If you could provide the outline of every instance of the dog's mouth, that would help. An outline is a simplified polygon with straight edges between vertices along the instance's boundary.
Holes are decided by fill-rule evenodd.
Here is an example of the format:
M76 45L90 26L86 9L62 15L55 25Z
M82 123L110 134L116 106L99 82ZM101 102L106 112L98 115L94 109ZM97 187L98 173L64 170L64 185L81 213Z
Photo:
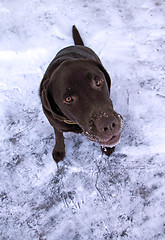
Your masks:
M99 137L93 136L87 132L85 132L85 136L91 141L98 142L101 146L106 147L111 147L111 148L115 146L120 142L121 132L120 132L117 134L112 136L108 139L100 139Z
M116 146L119 142L120 141L121 133L118 134L111 137L107 140L98 140L98 142L101 146L106 147L112 147Z
M118 124L116 125L116 129L112 129L112 131L107 134L106 130L104 133L100 132L99 132L95 129L92 128L92 125L90 126L89 131L85 131L84 133L87 138L91 141L98 142L101 146L105 147L109 147L111 148L117 145L120 141L121 133L123 126L123 119L121 115L116 113L115 112L117 119L118 117Z

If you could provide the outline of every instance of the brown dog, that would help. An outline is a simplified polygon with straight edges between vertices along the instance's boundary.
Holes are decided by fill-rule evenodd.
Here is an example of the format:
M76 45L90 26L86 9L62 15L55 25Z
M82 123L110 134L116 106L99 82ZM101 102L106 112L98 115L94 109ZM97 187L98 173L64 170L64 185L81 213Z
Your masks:
M40 95L44 112L54 129L56 138L56 143L52 153L55 161L58 162L65 157L65 148L63 132L72 132L79 133L84 132L88 139L98 142L102 146L101 149L108 157L114 150L114 146L119 142L122 126L122 117L113 110L112 102L109 97L110 93L111 81L107 72L104 68L98 56L89 48L85 47L77 29L73 25L73 38L76 46L71 46L61 50L47 68L46 72L40 86Z

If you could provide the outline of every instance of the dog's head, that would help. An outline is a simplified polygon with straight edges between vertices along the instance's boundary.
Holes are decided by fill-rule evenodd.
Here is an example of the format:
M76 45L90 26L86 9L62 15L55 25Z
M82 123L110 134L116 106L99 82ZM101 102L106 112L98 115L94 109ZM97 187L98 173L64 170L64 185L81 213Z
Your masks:
M64 115L67 120L63 120L68 124L76 123L78 125L83 129L84 133L90 140L99 142L103 146L112 147L117 144L120 138L122 126L122 117L113 110L113 105L110 99L110 91L111 83L110 78L108 74L101 64L94 61L85 60L78 60L66 61L59 65L59 66L52 74L49 83L48 88L49 94L51 98L51 103L50 103L52 111L60 112L59 113L60 116Z

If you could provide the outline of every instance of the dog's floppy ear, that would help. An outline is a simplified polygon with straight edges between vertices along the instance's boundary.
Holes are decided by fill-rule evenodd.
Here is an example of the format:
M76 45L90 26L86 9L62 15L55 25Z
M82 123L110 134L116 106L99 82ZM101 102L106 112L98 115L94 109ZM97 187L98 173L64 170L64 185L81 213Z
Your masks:
M41 94L41 99L43 107L43 109L45 113L48 117L53 119L54 118L58 120L62 121L66 118L63 113L62 113L57 105L54 101L49 91L48 85L49 81L49 79L45 81L44 82L44 86L42 86L42 90L40 96Z
M104 74L108 85L108 87L110 92L111 85L111 81L110 77L108 73L105 69L102 64L98 63L97 64L99 68Z

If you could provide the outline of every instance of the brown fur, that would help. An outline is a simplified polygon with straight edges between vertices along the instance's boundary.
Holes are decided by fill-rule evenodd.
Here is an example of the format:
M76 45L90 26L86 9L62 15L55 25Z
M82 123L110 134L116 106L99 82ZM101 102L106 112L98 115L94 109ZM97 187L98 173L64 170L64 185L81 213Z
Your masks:
M65 157L65 148L63 132L72 132L79 133L83 132L91 140L100 143L100 145L105 146L100 149L108 156L114 151L114 145L120 136L121 128L121 116L114 111L113 108L112 102L109 97L110 92L111 82L109 75L103 66L98 56L89 48L84 46L84 44L76 27L74 25L72 29L74 41L76 45L65 48L58 52L56 56L47 68L40 86L40 95L44 112L54 129L56 138L56 143L53 152L53 158L57 163Z

